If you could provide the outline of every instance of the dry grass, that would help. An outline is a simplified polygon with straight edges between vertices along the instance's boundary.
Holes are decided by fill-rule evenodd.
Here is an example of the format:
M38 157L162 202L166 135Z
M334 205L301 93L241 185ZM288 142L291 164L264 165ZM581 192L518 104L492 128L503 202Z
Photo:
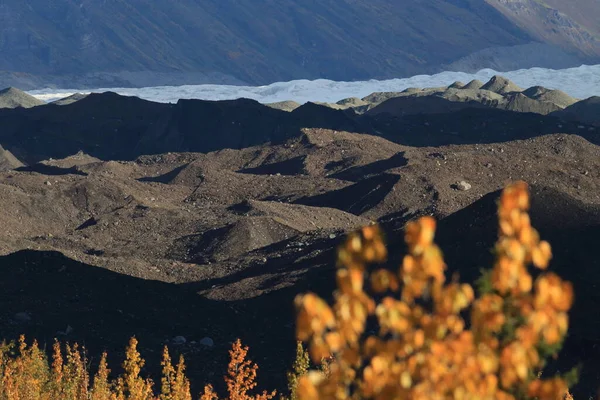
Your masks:
M568 328L568 312L573 302L573 286L547 270L552 255L550 247L531 225L528 214L529 198L526 183L519 182L506 188L499 201L499 237L495 248L496 260L490 271L481 278L477 295L471 285L458 283L457 278L447 283L441 250L433 243L436 222L428 216L406 225L405 240L409 249L398 271L377 267L370 271L367 266L384 262L388 255L379 227L373 225L351 234L338 253L337 288L334 305L330 305L311 292L297 297L297 358L288 376L289 400L340 399L493 400L531 399L550 400L570 399L568 376L540 377L546 361L557 355ZM111 380L105 353L101 358L96 373L91 380L84 349L76 345L54 343L52 358L48 358L35 341L29 346L22 336L16 344L0 345L0 400L34 400L57 399L80 400L191 400L190 383L186 376L183 356L174 366L166 346L163 351L161 389L156 389L152 380L140 376L145 362L138 351L136 338L130 340L121 375ZM229 400L268 400L275 397L276 391L250 394L255 390L258 366L247 358L248 349L238 339L232 346L225 383ZM220 398L209 383L198 398L202 400L216 400ZM310 369L310 358L320 369ZM308 353L301 343L308 342Z

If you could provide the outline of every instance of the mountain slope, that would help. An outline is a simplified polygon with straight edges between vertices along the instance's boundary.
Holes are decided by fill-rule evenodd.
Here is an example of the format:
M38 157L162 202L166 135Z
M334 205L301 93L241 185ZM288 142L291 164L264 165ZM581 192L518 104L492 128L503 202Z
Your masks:
M18 80L18 87L35 86L41 82L80 86L109 85L149 85L163 82L200 83L211 81L261 83L302 78L346 80L393 77L436 71L443 65L484 49L528 44L534 39L526 26L517 26L491 5L473 0L438 0L416 1L400 6L391 0L375 0L367 2L348 0L299 1L295 0L241 2L230 0L183 0L176 2L140 0L69 1L5 0L0 5L0 71L24 72L31 75L0 74L0 81Z
M536 0L485 0L488 4L492 5L517 25L532 35L535 40L550 43L571 51L575 50L580 55L596 57L600 54L600 29L597 18L600 13L600 3L592 0L577 0L568 2L553 0L548 1Z

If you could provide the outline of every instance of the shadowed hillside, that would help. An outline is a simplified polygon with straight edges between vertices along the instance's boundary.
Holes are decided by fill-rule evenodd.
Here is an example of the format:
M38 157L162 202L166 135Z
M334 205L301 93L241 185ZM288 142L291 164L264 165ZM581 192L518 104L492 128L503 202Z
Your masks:
M382 225L393 250L391 266L400 262L404 247L401 241L406 222L428 214L439 220L438 239L451 270L471 283L491 261L490 249L497 235L495 210L498 191L508 182L524 180L532 185L532 222L554 248L553 270L574 284L577 295L563 363L551 366L562 370L581 360L584 364L582 379L574 394L586 397L598 387L600 327L589 313L600 306L596 289L594 245L600 233L600 152L597 127L582 120L595 103L593 98L566 105L564 95L539 88L522 90L496 77L486 89L443 88L371 95L373 107L365 112L308 103L290 112L275 109L251 100L221 101L182 100L176 104L160 104L109 93L90 95L69 104L0 110L0 268L4 270L0 286L0 324L4 337L13 338L22 332L48 345L54 337L84 343L93 356L108 348L112 364L120 360L128 338L135 334L150 365L158 366L161 344L168 343L175 353L184 353L193 383L219 382L231 341L238 337L251 348L252 359L260 365L260 385L281 389L293 356L294 323L293 300L297 293L310 290L325 296L334 288L334 251L348 232L376 221ZM546 102L564 110L546 114ZM363 107L357 100L339 103ZM515 111L500 107L512 103Z

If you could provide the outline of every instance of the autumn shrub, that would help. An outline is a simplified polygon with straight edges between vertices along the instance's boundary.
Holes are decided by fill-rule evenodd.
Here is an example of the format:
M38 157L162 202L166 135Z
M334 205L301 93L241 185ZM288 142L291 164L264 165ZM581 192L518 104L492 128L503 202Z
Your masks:
M84 349L80 348L78 344L71 345L67 343L63 346L57 341L53 344L51 361L35 340L28 346L23 335L16 343L1 343L0 348L0 400L188 400L192 400L190 382L185 374L186 367L184 357L180 356L176 365L173 364L168 348L164 347L161 361L162 371L159 394L155 394L154 381L141 375L145 362L137 348L138 342L136 338L132 337L126 349L125 359L122 365L123 372L115 378L110 378L106 352L101 355L96 374L90 379L88 364ZM270 400L276 395L276 391L251 394L257 385L256 380L258 366L247 358L248 347L243 346L239 338L232 346L227 374L224 378L229 394L221 399L236 400ZM197 398L204 400L219 400L211 384L206 386L203 392Z
M498 202L499 235L495 248L495 264L482 278L479 293L469 284L446 280L446 268L441 251L434 242L436 223L432 217L423 217L406 225L404 238L409 250L398 270L381 267L387 258L387 249L378 225L368 226L350 235L338 252L337 285L332 306L312 292L297 296L297 339L307 342L312 361L333 357L327 374L313 369L299 379L296 392L299 399L409 399L414 400L461 399L530 399L551 400L565 398L569 383L564 376L542 377L541 373L549 357L557 355L568 328L568 312L573 302L573 286L547 270L552 255L550 246L531 225L528 213L529 197L527 185L522 181L505 187Z
M231 350L229 351L230 357L227 374L224 378L227 385L228 397L225 399L232 400L269 400L275 397L276 391L269 393L266 390L259 394L250 394L249 392L257 386L256 380L258 365L247 358L248 346L242 346L240 339L237 339L234 343ZM219 398L215 392L212 385L208 384L204 389L201 400L215 400Z
M85 355L85 350L80 348L78 344L61 346L57 340L53 346L51 360L49 360L44 351L40 349L37 342L27 345L24 336L20 336L17 344L12 343L0 345L0 400L151 400L191 400L189 382L184 374L185 366L183 356L179 360L177 366L173 368L167 347L163 353L163 374L160 396L155 396L153 392L153 381L140 377L140 372L145 362L137 349L137 340L132 337L126 351L126 358L122 365L123 373L113 380L109 379L109 371L106 359L108 354L103 353L96 373L90 383L88 361Z

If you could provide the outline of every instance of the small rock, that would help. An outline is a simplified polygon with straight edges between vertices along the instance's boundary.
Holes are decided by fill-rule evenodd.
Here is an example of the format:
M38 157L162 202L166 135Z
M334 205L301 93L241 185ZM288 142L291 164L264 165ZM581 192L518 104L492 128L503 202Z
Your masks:
M51 182L49 181L45 181L45 183L44 184L48 186L51 186Z
M214 342L212 338L209 337L205 337L201 339L199 343L204 346L208 347L212 347L214 346Z
M491 168L492 166L492 164L491 163L487 163L485 166L488 168Z
M73 328L69 325L67 325L66 329L63 331L59 331L58 330L57 335L66 336L73 332Z
M26 323L31 321L31 319L32 319L30 314L26 312L19 312L14 315L14 318L17 322L22 323Z
M336 235L332 233L332 234L329 235L330 240L331 239L335 239L336 237Z
M186 343L187 341L185 337L183 336L177 336L172 339L173 344L178 345L182 345Z
M472 185L465 181L460 181L455 184L455 188L458 190L463 191L467 191L471 189L472 187Z

